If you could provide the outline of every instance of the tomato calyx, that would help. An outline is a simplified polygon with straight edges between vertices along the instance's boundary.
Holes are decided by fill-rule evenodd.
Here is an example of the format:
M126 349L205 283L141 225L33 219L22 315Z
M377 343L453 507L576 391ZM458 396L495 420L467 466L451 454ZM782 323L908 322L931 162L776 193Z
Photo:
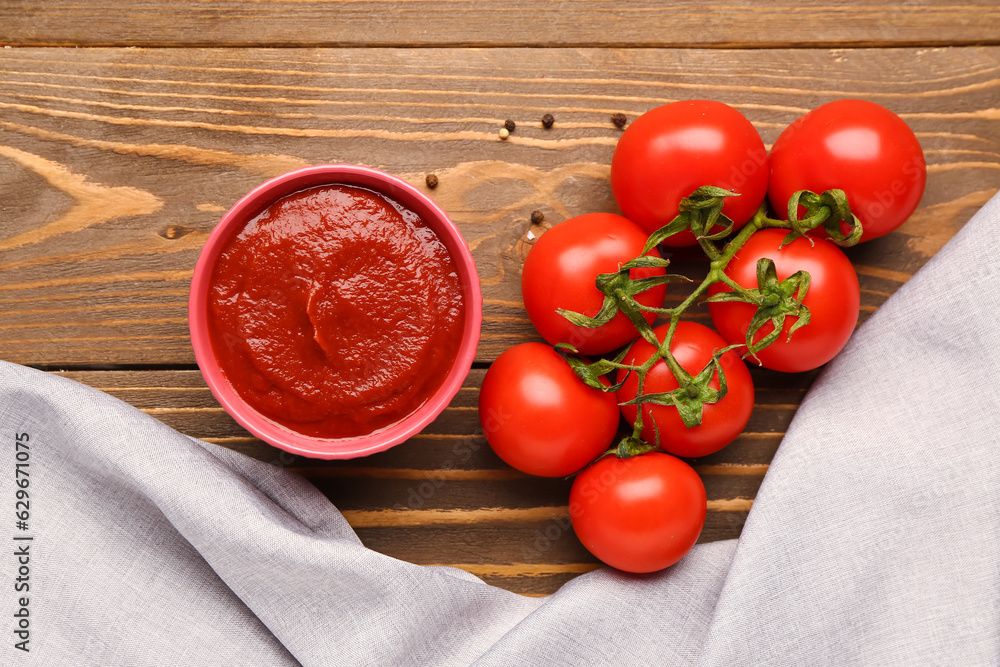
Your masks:
M786 317L790 316L798 318L788 330L788 341L793 333L810 322L810 313L808 307L803 304L811 279L807 271L799 271L782 281L778 280L773 260L764 257L757 262L757 274L758 288L750 290L744 289L727 277L724 282L736 291L722 292L708 298L708 302L728 302L739 301L756 305L757 309L748 327L746 335L746 346L750 354L756 357L756 353L777 340L783 328ZM772 322L773 330L754 343L757 332L768 322Z
M632 435L623 438L616 447L608 450L601 458L608 456L613 455L620 459L625 459L643 455L652 452L664 452L657 444L649 444Z
M598 275L595 282L597 289L605 295L600 311L592 317L576 312L559 308L557 312L575 326L590 328L596 328L607 324L621 311L641 331L649 326L642 314L642 310L658 312L660 309L644 305L635 300L635 295L657 286L679 281L691 281L686 276L667 274L636 279L630 277L631 270L641 268L667 268L671 262L656 255L646 255L649 250L643 249L644 254L621 265L617 272Z
M611 359L600 359L591 363L567 352L576 352L570 345L559 345L564 358L584 384L606 392L619 390L632 373L638 377L637 397L619 405L638 405L633 433L611 450L621 457L633 456L659 446L659 434L655 432L654 444L642 441L644 404L674 407L687 429L702 425L704 406L723 400L728 389L720 358L730 350L744 348L743 342L715 350L710 361L693 376L684 369L671 352L671 341L683 313L718 282L724 283L730 290L708 297L708 302L741 301L757 306L746 335L745 346L751 357L778 340L787 317L797 318L788 331L788 337L811 321L809 309L803 304L811 279L805 270L778 281L774 262L766 257L757 263L757 289L744 288L726 275L725 268L752 235L763 228L788 229L783 245L805 236L821 227L839 245L854 245L861 237L861 224L851 211L843 190L829 190L821 194L805 191L796 192L789 203L789 221L767 217L767 204L762 204L754 217L722 248L716 242L731 234L735 224L721 212L726 199L737 194L715 186L701 186L681 201L678 216L649 236L640 256L622 264L617 272L600 274L594 284L605 297L600 310L594 317L563 309L556 311L577 327L596 328L608 323L621 311L634 325L638 335L656 349L643 364L624 364L627 349ZM630 270L637 268L666 268L670 261L655 254L658 246L668 237L690 229L710 262L709 273L680 304L670 309L637 303L635 295L660 284L691 280L683 276L667 274L632 280ZM662 359L676 379L677 388L669 392L643 393L645 375ZM643 315L650 312L669 318L670 325L662 342ZM620 383L614 385L600 379L614 370L627 371ZM756 342L754 338L769 321L774 328ZM800 204L807 211L804 217L797 216ZM709 385L718 377L717 389Z
M554 347L573 370L577 377L588 386L606 392L616 392L624 384L625 380L617 384L611 385L601 381L602 377L622 367L621 363L628 350L627 345L612 359L601 359L589 364L577 355L577 349L567 343L558 343Z
M621 403L621 405L636 405L647 404L671 406L675 407L685 426L691 428L701 425L704 405L716 403L722 400L727 392L726 378L720 363L720 357L735 346L731 346L715 351L710 362L693 378L685 372L689 379L676 389L668 392L641 394L634 399ZM713 388L709 385L717 373L719 389ZM641 409L637 416L641 415Z
M726 237L732 233L735 223L721 212L726 198L740 195L732 191L713 186L702 186L680 201L678 214L671 222L652 233L649 238L643 252L649 252L670 236L689 229L700 242L704 240L718 240ZM717 232L711 232L718 225L723 225L723 229Z
M808 233L821 227L832 242L842 247L851 247L859 242L863 232L859 219L851 211L846 194L843 190L831 189L819 195L807 190L797 191L789 198L787 213L789 223L793 231L783 241L782 248L801 236L812 241ZM799 219L798 210L801 205L807 213L804 219Z

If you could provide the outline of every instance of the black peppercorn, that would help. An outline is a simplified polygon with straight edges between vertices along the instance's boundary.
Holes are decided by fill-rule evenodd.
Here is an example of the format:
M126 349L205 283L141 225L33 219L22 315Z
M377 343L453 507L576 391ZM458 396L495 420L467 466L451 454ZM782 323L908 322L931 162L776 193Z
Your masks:
M504 121L504 127L510 132L514 132L516 128L516 123L512 120L509 119Z
M627 118L624 114L620 113L612 114L611 119L613 123L616 127L620 129L624 127L627 122Z
M426 184L429 189L433 189L437 187L438 183L438 177L434 174L428 174L425 179Z
M531 213L530 220L533 225L537 225L541 223L544 219L544 215L540 210L536 210Z
M554 122L554 118L551 114L545 113L541 120L543 127L547 129L551 128Z

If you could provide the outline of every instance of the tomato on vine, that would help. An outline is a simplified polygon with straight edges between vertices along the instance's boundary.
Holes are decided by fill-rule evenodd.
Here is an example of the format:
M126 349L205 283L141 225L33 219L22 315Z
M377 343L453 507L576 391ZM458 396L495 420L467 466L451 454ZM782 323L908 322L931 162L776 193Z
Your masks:
M610 178L614 197L624 215L650 233L667 224L678 214L680 201L701 186L710 185L720 187L740 195L728 198L722 210L739 228L752 218L767 194L768 172L766 149L754 126L737 110L723 103L709 100L692 100L676 102L655 108L638 117L621 135L613 155ZM682 231L662 241L669 246L695 245L697 241L691 231Z
M617 202L628 218L606 213L578 216L546 232L527 255L522 276L523 300L531 322L558 350L536 343L518 345L501 355L486 374L480 397L480 419L488 441L500 457L523 472L552 476L578 473L571 490L569 511L578 538L593 554L611 566L630 572L651 572L675 564L698 541L706 516L706 493L698 474L678 457L698 458L714 453L738 437L752 416L755 391L742 354L765 367L786 372L808 371L829 361L842 349L857 324L861 291L854 267L839 248L887 233L906 219L919 202L927 174L915 135L899 118L879 105L854 99L828 104L805 115L779 136L769 161L757 131L737 110L717 102L698 100L664 105L643 115L624 131L611 161L611 186ZM658 246L700 245L708 260L708 273L679 303L664 308L665 283L689 279L665 272L671 262L655 252ZM715 330L682 319L687 309L706 296ZM621 412L633 429L614 443ZM769 218L765 195L786 219ZM654 328L656 317L669 322Z
M774 143L769 159L770 173L769 199L776 212L783 217L787 216L789 198L799 189L819 192L835 188L845 191L851 209L863 225L862 241L873 239L893 231L909 218L920 202L926 184L926 163L920 144L912 130L899 116L882 106L866 100L844 99L822 105L802 116L785 129Z
M599 274L618 271L619 266L640 254L648 236L640 228L624 217L609 213L591 213L568 219L543 233L531 248L524 263L521 282L523 300L529 319L539 333L551 344L566 343L571 345L581 354L591 355L609 352L631 342L637 335L633 325L621 312L605 325L593 329L573 325L557 311L563 309L593 316L601 310L605 297L595 286L595 280ZM636 300L647 306L661 306L666 292L666 285L659 285L636 295ZM638 279L664 275L664 268L632 268L630 278ZM655 319L655 314L649 313L645 316L650 323Z
M668 454L653 452L629 458L605 457L584 470L575 478L570 492L569 511L574 530L583 545L600 560L618 569L635 573L653 572L669 566L681 559L698 540L704 525L707 508L705 488L699 476L688 464Z
M784 319L782 330L773 343L756 353L756 358L764 367L785 372L799 372L814 369L831 360L844 346L857 324L860 307L860 288L856 272L846 255L831 242L821 239L799 238L781 248L787 232L780 229L764 229L753 234L739 249L726 268L725 274L743 288L750 290L758 288L758 262L763 259L773 260L777 281L784 281L800 271L808 272L809 284L801 305L808 309L809 325L795 328L801 316L789 313ZM717 331L730 344L744 342L757 308L754 304L736 301L709 303L710 316ZM775 330L771 321L764 323L752 339L756 343ZM733 291L728 285L717 281L708 289L711 296ZM781 287L773 283L765 289L780 291Z
M485 437L498 456L514 468L529 474L551 477L567 476L576 472L593 461L611 445L620 421L615 395L586 386L557 352L546 344L530 342L517 345L503 352L489 368L483 381L479 398L479 416Z
M687 428L674 405L643 404L642 438L646 443L657 444L668 453L684 457L699 457L714 453L733 441L746 427L753 409L755 393L751 376L745 364L734 351L728 351L719 359L728 390L718 402L704 404L701 425ZM671 340L670 352L684 370L694 376L711 362L714 352L728 346L724 339L706 326L691 321L680 321ZM678 388L679 384L668 365L661 359L654 364L645 375L642 392L646 394L666 393ZM638 410L636 405L626 403L637 398L639 381L636 374L619 369L616 382L623 383L617 393L623 416L631 424L635 424ZM624 365L641 365L649 359L657 349L644 339L639 339L630 347L623 360ZM670 325L663 325L654 329L658 340L663 341ZM715 389L720 387L717 373L708 385Z

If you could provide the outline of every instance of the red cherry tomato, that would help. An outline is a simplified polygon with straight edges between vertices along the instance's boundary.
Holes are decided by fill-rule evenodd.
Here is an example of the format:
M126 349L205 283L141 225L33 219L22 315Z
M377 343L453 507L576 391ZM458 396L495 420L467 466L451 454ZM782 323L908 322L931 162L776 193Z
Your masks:
M786 217L788 199L794 192L805 189L818 193L835 188L845 191L852 210L862 223L862 241L873 239L893 231L909 218L920 202L926 184L926 165L921 147L913 131L898 115L880 105L864 100L848 99L828 103L816 108L794 122L778 137L771 151L769 199L777 214Z
M648 237L640 228L622 216L608 213L592 213L569 219L546 231L536 242L527 255L522 272L522 299L531 322L545 340L554 345L561 342L573 345L581 354L594 355L606 353L631 342L638 335L631 321L620 312L606 325L592 329L575 326L556 311L560 308L593 316L601 309L605 296L594 286L598 274L616 272L623 263L638 256ZM661 306L666 292L664 284L637 295L636 301L648 306ZM631 278L642 278L665 274L665 269L633 269L630 273ZM645 318L651 323L655 318L654 313L648 313Z
M782 333L776 341L758 353L759 363L770 369L787 372L799 372L813 369L829 361L843 348L857 324L860 305L860 290L857 275L850 261L838 247L826 240L800 238L778 250L787 232L777 229L766 229L755 233L737 253L727 266L726 274L740 285L749 289L757 288L756 266L759 259L766 257L774 261L778 280L782 280L802 269L810 274L811 282L803 303L810 311L811 322L796 331L789 342L787 332L798 318L786 317ZM709 303L709 310L714 326L728 343L744 342L749 325L756 309L753 305L737 302ZM769 321L759 331L754 341L758 341L774 329ZM710 295L729 290L723 283L715 283L709 290Z
M739 228L751 219L763 201L767 191L768 173L766 149L756 129L740 112L724 103L706 100L676 102L655 108L637 118L622 134L612 157L611 183L614 196L624 215L650 233L670 222L678 213L679 202L699 187L709 185L723 187L742 195L726 199L723 211ZM692 233L685 231L669 237L664 243L671 246L693 245L698 243Z
M605 563L621 570L637 573L653 572L669 566L680 560L697 541L704 525L707 506L704 485L696 472L681 460L664 453L655 452L623 460L609 455L583 471L575 479L570 492L569 512L576 535L588 550Z
M642 438L649 443L655 443L658 432L660 446L672 454L685 457L700 457L716 452L734 440L745 429L753 409L755 393L751 376L744 363L734 351L723 354L720 361L727 383L727 394L717 403L703 405L703 421L698 427L686 428L675 406L644 404ZM683 369L695 376L710 360L714 351L728 346L724 339L706 326L688 321L680 321L671 342L671 351ZM643 390L646 394L672 391L679 386L674 376L664 361L660 360L647 373ZM656 351L646 340L640 339L633 343L623 362L635 365L645 363ZM625 379L626 371L619 371L617 382L626 381L618 392L618 401L623 402L634 399L637 395L638 379L634 372ZM629 423L634 424L637 414L636 405L621 405L622 414ZM664 324L654 330L659 340L663 340L669 327ZM717 375L709 385L717 389L719 385Z
M615 394L602 392L584 384L554 349L542 343L524 343L506 350L491 365L484 378L479 397L479 415L485 437L497 455L514 468L529 474L552 477L566 476L574 473L593 461L609 447L616 434L620 419Z

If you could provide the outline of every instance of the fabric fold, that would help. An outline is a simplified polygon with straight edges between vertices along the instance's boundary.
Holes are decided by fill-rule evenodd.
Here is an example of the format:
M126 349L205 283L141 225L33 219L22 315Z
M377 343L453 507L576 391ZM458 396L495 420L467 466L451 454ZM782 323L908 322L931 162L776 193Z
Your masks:
M700 665L824 664L996 664L1000 659L1000 323L1000 292L995 288L1000 262L982 251L1000 243L1000 198L994 197L926 266L871 316L810 389L774 458L749 515L717 607Z
M8 631L3 664L148 665L747 665L995 664L1000 661L1000 345L998 263L982 255L1000 239L1000 200L994 199L934 258L875 313L818 379L798 411L760 489L740 540L698 545L681 563L661 573L639 576L603 569L578 577L547 599L527 598L490 586L463 571L405 563L365 548L342 516L316 488L297 476L218 446L188 438L115 398L57 376L0 361L0 434L8 460L8 473L0 476L0 496L15 504L15 454L27 451L31 520L22 531L11 518L7 552L28 556L24 606L12 590L2 601L11 631L17 631L27 607L28 653L14 647L20 636ZM12 554L3 566L12 585L19 566Z

